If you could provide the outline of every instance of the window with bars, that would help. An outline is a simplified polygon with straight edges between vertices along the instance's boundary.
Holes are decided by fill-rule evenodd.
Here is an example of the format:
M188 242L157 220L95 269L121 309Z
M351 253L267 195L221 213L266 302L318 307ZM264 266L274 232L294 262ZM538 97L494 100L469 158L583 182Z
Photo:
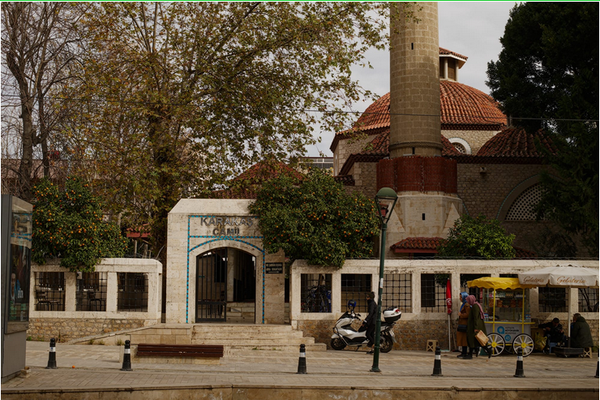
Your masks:
M142 312L148 312L148 280L146 274L142 273L117 273L118 285L117 311Z
M63 272L35 272L35 291L36 311L65 311L65 278Z
M88 273L84 272L82 273L78 273L76 287L76 311L106 311L107 285L108 272L94 272Z
M598 303L599 301L599 288L580 288L578 292L578 306L579 312L599 312L599 307Z
M465 292L476 297L478 301L481 301L481 294L479 288L471 287L473 288L468 288L467 283L470 281L483 277L489 277L491 274L460 274L461 292Z
M332 274L301 274L301 312L310 313L324 313L331 312L331 300L332 278Z
M538 292L539 302L539 312L567 312L566 292L565 288L558 288L540 287Z
M436 283L436 274L421 274L421 312L426 313L431 313L446 312L446 307L445 294L446 296L445 288Z
M368 310L366 295L372 291L372 274L341 274L341 305L343 310L350 299L356 301L356 305L355 312L367 312Z
M384 279L384 286L382 300L382 310L391 307L398 307L403 312L408 313L412 313L412 282L411 284L412 274L385 274Z

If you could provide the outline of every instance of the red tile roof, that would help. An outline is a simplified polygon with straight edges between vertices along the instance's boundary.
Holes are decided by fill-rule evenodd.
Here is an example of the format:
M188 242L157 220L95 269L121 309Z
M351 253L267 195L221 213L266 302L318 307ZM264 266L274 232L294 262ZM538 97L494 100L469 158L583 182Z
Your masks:
M541 130L533 133L527 133L524 129L511 127L505 129L497 134L482 146L476 156L501 157L529 157L540 158L544 155L536 148L536 141L554 154L556 153L556 149L550 138Z
M492 97L476 89L455 81L440 80L440 93L441 107L440 111L442 130L456 129L483 130L500 130L505 126L506 116L500 111L499 105ZM390 93L387 93L371 104L359 118L350 130L338 132L331 147L332 151L336 146L340 136L351 135L355 132L362 131L371 134L373 130L390 126Z
M258 162L234 179L234 182L247 181L258 182L273 178L282 175L282 174L300 179L303 175L283 162L268 162L264 161L262 162Z
M387 128L372 140L364 151L352 154L347 158L339 173L339 176L347 175L355 162L377 162L384 158L389 157L389 137L390 129ZM450 142L445 136L441 135L441 142L443 146L442 153L443 156L460 156L461 154Z
M407 238L389 247L397 253L406 252L409 250L412 252L419 252L419 250L432 251L437 251L437 247L439 247L440 241L444 239L437 237L410 237L412 238Z
M444 48L439 47L439 54L442 55L453 55L455 56L463 59L467 61L468 57Z
M506 119L505 115L500 111L498 103L490 96L472 87L454 81L442 80L440 85L441 107L441 117L442 129L452 129L450 128L444 128L444 125L476 125L489 126L494 130L498 130L505 125Z
M391 246L390 249L397 253L408 253L431 252L437 253L437 249L443 239L438 237L409 237ZM516 252L515 258L536 258L536 254L534 252L513 246Z

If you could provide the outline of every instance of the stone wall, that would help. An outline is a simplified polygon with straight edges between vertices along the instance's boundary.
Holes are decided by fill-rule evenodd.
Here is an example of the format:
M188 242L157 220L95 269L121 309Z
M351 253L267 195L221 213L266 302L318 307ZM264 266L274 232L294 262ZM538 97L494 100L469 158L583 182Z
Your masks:
M395 350L426 350L426 345L428 340L437 340L439 346L443 349L447 349L448 345L448 326L447 321L437 320L416 320L404 321L400 320L393 328L397 343L393 346ZM317 343L325 343L331 349L330 343L332 334L332 328L334 327L336 320L309 320L309 321L298 321L298 330L303 331L305 337L313 337ZM455 341L453 336L452 341L452 348L455 349Z
M27 336L34 340L39 340L48 341L54 337L59 343L80 338L99 335L124 330L134 329L159 323L159 320L131 319L106 319L102 318L88 319L41 318L31 318L29 324L29 328L27 332Z

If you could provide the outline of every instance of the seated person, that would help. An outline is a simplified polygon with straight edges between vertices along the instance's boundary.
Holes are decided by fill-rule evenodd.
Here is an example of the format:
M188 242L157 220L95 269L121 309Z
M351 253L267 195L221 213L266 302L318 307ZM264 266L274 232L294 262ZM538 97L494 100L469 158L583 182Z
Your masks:
M544 334L547 338L546 344L544 350L545 352L549 350L549 342L558 343L565 342L566 337L564 333L563 328L558 318L554 318L551 322L544 323L537 326L544 331Z
M584 317L577 313L573 317L573 322L571 330L570 347L575 348L586 348L594 346L590 328Z

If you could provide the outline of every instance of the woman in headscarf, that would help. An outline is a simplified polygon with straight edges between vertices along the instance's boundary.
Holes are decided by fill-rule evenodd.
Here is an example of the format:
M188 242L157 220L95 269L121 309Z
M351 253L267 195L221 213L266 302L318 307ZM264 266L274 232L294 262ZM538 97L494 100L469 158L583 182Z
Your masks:
M471 307L468 318L467 327L467 340L469 347L469 353L466 357L466 359L472 359L473 348L481 347L475 336L479 331L483 331L487 336L487 333L484 321L484 315L483 308L480 303L477 302L475 296L469 295L467 298L467 302ZM488 358L491 357L491 347L488 345L483 346L486 351Z
M458 347L461 347L461 353L456 357L460 358L467 359L467 349L468 345L467 338L467 331L468 317L470 312L471 306L467 302L468 293L464 292L460 293L462 304L459 311L458 326L456 338Z

